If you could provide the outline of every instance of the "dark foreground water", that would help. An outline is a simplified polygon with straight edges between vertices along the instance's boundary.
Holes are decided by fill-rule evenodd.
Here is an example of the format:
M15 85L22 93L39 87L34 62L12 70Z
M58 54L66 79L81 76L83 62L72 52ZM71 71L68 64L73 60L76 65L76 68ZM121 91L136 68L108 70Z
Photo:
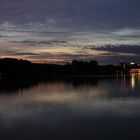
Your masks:
M126 140L130 139L133 140L140 139L140 75L136 74L132 74L131 76L112 77L86 78L79 78L72 80L60 80L37 84L23 87L17 86L13 89L8 87L10 86L0 87L0 140L68 140Z

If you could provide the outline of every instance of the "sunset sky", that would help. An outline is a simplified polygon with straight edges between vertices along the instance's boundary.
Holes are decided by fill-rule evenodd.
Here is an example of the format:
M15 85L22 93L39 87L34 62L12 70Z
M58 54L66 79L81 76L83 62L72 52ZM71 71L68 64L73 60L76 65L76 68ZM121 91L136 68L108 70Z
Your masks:
M12 57L22 59L26 59L34 62L51 63L64 63L69 62L74 59L91 60L97 60L100 64L117 63L121 60L128 61L133 61L140 62L140 0L0 0L0 58L7 57Z

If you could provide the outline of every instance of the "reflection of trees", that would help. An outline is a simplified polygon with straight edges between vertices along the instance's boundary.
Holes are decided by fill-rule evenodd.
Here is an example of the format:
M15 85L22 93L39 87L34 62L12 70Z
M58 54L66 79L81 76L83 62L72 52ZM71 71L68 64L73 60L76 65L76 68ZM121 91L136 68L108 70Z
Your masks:
M17 90L21 90L25 88L28 88L35 84L39 83L41 81L49 81L55 79L63 80L66 84L70 82L74 87L78 87L82 85L89 84L96 85L98 80L94 77L97 75L112 75L116 74L116 67L111 65L105 66L99 66L97 62L96 61L92 61L88 62L82 61L73 60L72 63L63 65L47 64L35 64L30 62L26 60L22 60L6 58L7 59L0 59L0 91L4 91L9 92Z

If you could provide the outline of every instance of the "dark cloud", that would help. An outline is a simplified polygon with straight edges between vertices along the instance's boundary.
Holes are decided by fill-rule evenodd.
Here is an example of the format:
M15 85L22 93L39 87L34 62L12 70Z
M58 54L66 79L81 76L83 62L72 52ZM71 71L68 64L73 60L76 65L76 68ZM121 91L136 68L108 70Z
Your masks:
M0 35L0 38L6 38L8 36Z
M48 26L56 26L63 27L65 26L70 28L73 27L79 28L83 28L88 29L86 28L101 29L99 28L105 29L109 29L114 28L112 29L128 27L129 28L138 28L140 25L140 1L136 0L123 0L125 1L119 0L23 0L0 0L0 18L1 16L0 22L3 23L4 21L8 21L12 23L20 24L24 24L29 23L32 25L35 24L42 25L40 24L45 24Z
M56 40L40 41L33 40L35 41L31 40L33 41L29 40L26 40L22 41L11 41L11 43L17 43L22 44L26 44L34 46L39 45L53 45L64 44L68 43L66 41Z
M107 45L100 47L93 47L90 49L101 51L105 51L113 53L127 53L125 54L129 53L128 54L140 55L140 45L125 45L121 44L123 45Z
M38 54L37 53L25 52L18 52L14 50L6 50L2 52L5 54L3 55L16 56L27 56L25 55L30 56L38 56Z
M108 45L97 47L91 47L92 50L95 50L101 52L99 56L97 56L97 60L101 63L108 64L108 63L112 64L116 64L121 60L126 61L124 62L129 62L134 61L139 63L140 61L140 45L126 45L123 44L119 45Z

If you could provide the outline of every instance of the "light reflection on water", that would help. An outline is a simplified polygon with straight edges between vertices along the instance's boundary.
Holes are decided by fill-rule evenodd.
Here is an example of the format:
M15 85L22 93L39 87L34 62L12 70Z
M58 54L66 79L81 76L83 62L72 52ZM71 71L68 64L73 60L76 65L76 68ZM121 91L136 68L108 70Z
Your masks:
M0 129L1 131L0 136L6 139L11 139L11 137L15 139L33 139L37 140L44 139L99 139L131 139L135 137L139 137L140 123L140 75L132 73L131 76L109 77L104 77L87 79L61 80L46 82L31 86L28 88L20 88L17 90L6 93L6 91L1 88L0 93Z

